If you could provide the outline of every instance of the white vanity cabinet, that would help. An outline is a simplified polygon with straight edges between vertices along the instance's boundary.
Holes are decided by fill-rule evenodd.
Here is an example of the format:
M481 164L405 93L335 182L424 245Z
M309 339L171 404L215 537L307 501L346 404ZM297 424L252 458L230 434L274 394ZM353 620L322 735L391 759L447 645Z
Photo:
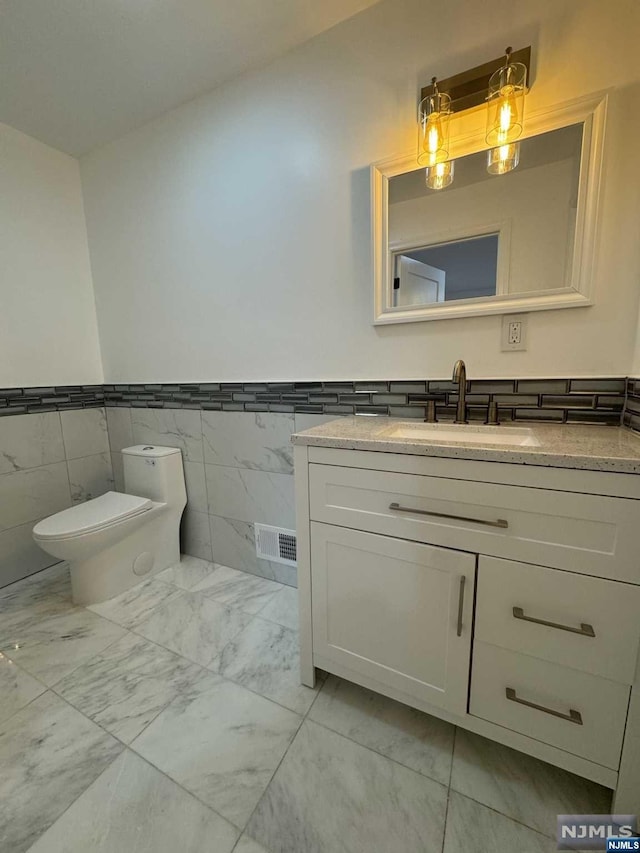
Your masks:
M638 667L640 640L640 477L633 475L297 445L295 455L301 633L302 681L313 685L316 666L618 790L616 808L629 813L640 810L640 677Z

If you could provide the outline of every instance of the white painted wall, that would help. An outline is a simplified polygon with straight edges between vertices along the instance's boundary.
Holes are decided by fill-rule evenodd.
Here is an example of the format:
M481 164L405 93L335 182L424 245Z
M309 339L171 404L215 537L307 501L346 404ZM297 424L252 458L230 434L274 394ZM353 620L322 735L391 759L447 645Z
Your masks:
M632 362L638 312L640 202L634 183L640 127L640 68L636 60L640 7L634 0L616 0L616 14L600 0L496 0L490 5L454 0L438 7L436 28L432 6L420 0L386 0L264 68L173 111L81 160L105 377L110 381L231 380L447 376L456 357L466 358L471 376L626 374ZM531 314L527 353L500 353L499 316L373 328L372 324L368 164L401 153L415 145L414 117L419 89L434 74L444 77L500 54L505 44L533 45L535 74L528 105L533 109L615 85L608 118L595 307ZM468 121L484 126L482 110Z
M0 123L0 387L9 387L102 382L102 375L78 161Z

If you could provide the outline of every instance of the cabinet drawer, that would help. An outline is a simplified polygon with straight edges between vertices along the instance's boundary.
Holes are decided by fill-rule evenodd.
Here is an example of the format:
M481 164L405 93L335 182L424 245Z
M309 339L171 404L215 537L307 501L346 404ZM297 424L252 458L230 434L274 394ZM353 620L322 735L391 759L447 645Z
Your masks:
M474 715L615 770L619 765L630 687L592 675L481 642L474 641L470 713Z
M572 573L483 556L479 561L475 637L480 640L627 684L633 683L640 636L640 588L615 581L592 578Z
M464 550L567 569L576 572L640 583L640 561L637 557L637 538L635 533L640 517L640 503L634 500L463 480L316 464L310 464L310 515L313 520Z

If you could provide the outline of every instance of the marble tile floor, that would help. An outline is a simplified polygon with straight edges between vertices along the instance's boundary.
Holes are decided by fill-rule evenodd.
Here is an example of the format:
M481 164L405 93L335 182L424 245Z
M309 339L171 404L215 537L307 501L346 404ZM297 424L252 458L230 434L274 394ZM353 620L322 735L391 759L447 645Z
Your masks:
M610 791L329 675L314 691L298 684L297 595L292 588L192 557L183 557L182 562L111 601L85 609L71 603L67 568L62 563L0 591L0 853L176 853L488 853L552 853L556 819L557 813L608 813Z

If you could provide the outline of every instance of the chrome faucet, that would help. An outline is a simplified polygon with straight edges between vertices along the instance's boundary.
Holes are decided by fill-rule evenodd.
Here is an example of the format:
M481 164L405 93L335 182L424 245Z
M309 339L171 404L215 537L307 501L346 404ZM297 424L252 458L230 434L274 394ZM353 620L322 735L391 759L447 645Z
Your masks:
M466 399L466 367L464 361L459 358L454 365L452 381L458 383L458 399L456 411L456 415L454 423L459 424L467 424Z

